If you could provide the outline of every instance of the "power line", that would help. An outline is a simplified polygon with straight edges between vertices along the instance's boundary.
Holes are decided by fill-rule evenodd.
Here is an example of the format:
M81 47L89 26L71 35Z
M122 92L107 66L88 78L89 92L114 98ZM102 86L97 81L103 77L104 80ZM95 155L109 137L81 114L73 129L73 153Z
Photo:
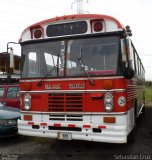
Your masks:
M0 32L11 32L18 33L18 31L16 30L10 30L4 29L0 29Z
M25 3L12 0L11 1L7 1L5 2L9 3L13 4L11 3L15 4L14 3L18 5L27 6L35 9L38 8L42 9L46 11L47 9L47 11L51 11L62 12L62 10L58 10L53 8L52 6L52 8L41 6L43 5L39 6L41 5L37 5L37 3L29 3L25 2ZM68 8L63 8L62 6L63 11L65 11L66 9L70 9ZM44 5L49 6L50 4L49 5L44 3L42 4L46 4Z
M27 17L28 15L27 10L25 13L23 9L22 11L22 14L18 14L21 13L18 11L19 13L15 12L18 10L14 10L14 7L12 7L12 10L10 9L2 11L4 10L0 10L0 13L2 13L4 14L4 18L2 18L4 19L0 18L0 21L5 23L14 24L18 21L19 21L19 24L21 25L24 24L22 25L26 24L24 22L24 17L28 18ZM5 0L4 2L9 3L7 6L10 4L11 5L13 3L24 6L27 5L25 6L30 6L32 8L36 9L34 3L28 3L18 2L14 0L8 1L9 0ZM48 12L49 12L53 10L57 12L63 13L63 12L61 9L60 11L55 9L44 7L36 5L36 7L46 10L45 11L44 13L41 9L40 12L41 10L44 14L45 15L49 15L45 13ZM39 14L42 16L38 16L40 15L36 13L38 12L32 12L34 13L33 16L35 17L35 21L37 22L36 18L37 19L41 17L41 19L45 19L46 16L43 16L43 14ZM16 18L12 18L13 14L15 17ZM19 19L19 17L22 17L22 19ZM3 17L2 14L1 15L1 17ZM1 7L4 8L6 7ZM7 16L8 18L5 17ZM3 4L4 6L4 3ZM28 11L29 13L29 10ZM30 23L30 20L29 21Z
M11 24L16 26L15 22L16 22L16 20L14 21L10 20L6 20L0 19L0 22L8 23L12 23ZM0 28L2 26L1 24ZM19 24L21 24L20 22Z

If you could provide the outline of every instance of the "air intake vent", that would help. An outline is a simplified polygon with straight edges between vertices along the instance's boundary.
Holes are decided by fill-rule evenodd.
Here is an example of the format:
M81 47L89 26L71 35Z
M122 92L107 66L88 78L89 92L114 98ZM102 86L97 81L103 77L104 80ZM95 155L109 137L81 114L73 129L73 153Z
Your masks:
M52 114L50 115L49 116L49 120L58 121L83 121L83 116L81 115L74 115L76 114L72 115L59 115L53 114L55 115Z
M48 107L49 111L54 112L81 112L82 110L82 94L68 93L66 94L49 94L48 97Z

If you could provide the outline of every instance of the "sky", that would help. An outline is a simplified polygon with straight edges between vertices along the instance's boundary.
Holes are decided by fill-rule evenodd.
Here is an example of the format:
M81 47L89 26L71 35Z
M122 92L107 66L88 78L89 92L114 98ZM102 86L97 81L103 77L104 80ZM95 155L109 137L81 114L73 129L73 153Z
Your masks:
M152 30L151 32L152 26L152 0L93 0L83 0L83 6L84 13L97 14L104 14L112 16L119 20L124 26L130 25L133 35L131 38L136 49L142 61L145 68L146 74L146 80L152 80ZM7 48L7 42L18 42L20 36L24 29L33 24L40 21L58 16L73 14L77 14L77 6L75 2L77 0L0 0L0 52L6 52ZM20 55L20 47L14 44L9 44L14 50L14 54Z

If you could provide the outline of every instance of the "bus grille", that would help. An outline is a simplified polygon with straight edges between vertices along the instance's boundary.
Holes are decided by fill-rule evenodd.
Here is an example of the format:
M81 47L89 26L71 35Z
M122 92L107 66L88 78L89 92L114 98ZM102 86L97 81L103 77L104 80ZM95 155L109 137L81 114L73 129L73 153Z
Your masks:
M67 93L65 94L49 94L48 97L48 107L49 111L54 112L78 112L82 111L82 94Z

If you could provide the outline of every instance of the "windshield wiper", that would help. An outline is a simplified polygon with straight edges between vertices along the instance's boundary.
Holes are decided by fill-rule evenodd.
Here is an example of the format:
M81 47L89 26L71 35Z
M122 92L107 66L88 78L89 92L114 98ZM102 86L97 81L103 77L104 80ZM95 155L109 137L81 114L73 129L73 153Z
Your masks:
M37 84L38 87L41 86L41 85L43 81L44 79L45 81L45 79L49 74L53 72L54 69L57 69L57 77L58 77L59 63L59 54L57 60L57 65L53 65L55 66L48 72L44 75L44 76Z
M81 51L80 56L78 59L78 63L79 61L80 65L84 72L86 74L91 85L95 85L95 83L92 78L89 74L85 67L85 65L82 59L82 53Z
M41 86L41 85L43 81L43 79L44 81L46 77L51 73L52 73L53 70L57 68L57 65L53 67L50 71L46 73L42 79L37 83L37 86Z

